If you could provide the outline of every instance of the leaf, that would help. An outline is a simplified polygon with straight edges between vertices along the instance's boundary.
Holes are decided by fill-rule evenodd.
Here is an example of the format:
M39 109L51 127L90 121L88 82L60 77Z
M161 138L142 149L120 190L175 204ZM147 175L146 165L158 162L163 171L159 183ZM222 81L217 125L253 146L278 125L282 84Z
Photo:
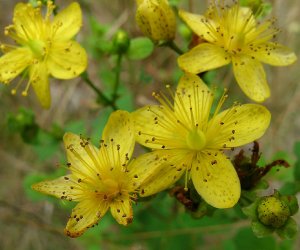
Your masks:
M44 132L46 131L39 130L37 134L37 141L32 146L33 149L38 156L39 160L44 161L47 159L48 159L58 151L60 143L60 141L57 141L51 134Z
M141 60L146 58L153 52L154 46L152 42L149 38L143 37L139 37L131 40L129 48L127 52L127 55L129 59L134 60Z
M286 182L280 189L280 193L283 195L295 195L296 193L300 191L300 181L296 181L294 182Z
M255 249L256 250L272 250L276 249L276 243L274 237L257 238L253 233L250 228L242 228L235 236L233 240L237 249L247 250L251 250Z
M300 161L300 141L299 141L295 143L294 146L294 153Z
M295 180L296 180L300 181L300 160L299 160L295 163L294 170L294 176Z

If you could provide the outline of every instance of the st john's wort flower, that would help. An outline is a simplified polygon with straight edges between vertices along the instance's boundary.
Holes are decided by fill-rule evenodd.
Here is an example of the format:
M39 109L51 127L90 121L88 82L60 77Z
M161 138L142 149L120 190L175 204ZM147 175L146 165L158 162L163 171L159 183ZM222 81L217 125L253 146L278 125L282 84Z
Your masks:
M73 38L78 32L82 24L82 15L80 7L78 3L72 3L65 9L60 12L51 20L52 11L55 7L51 1L47 2L47 11L44 18L41 13L41 6L34 8L31 4L19 3L15 6L14 12L13 23L5 28L5 34L13 39L18 45L0 44L4 54L0 59L0 82L7 84L23 72L20 80L16 87L12 90L12 94L16 93L19 86L25 79L28 75L29 79L27 85L22 92L22 96L26 96L30 86L32 86L40 102L44 108L49 108L51 104L51 100L49 82L48 77L52 76L59 79L71 79L76 77L84 71L87 65L87 56L85 51Z
M212 4L205 15L197 15L184 11L180 11L180 16L194 32L204 41L183 55L178 58L178 64L184 71L196 74L223 66L232 62L234 75L238 84L244 93L251 99L260 103L270 96L270 92L262 62L268 64L275 66L285 66L291 64L296 61L296 55L286 47L270 40L278 33L278 29L274 28L274 20L270 20L260 23L256 20L250 8L240 7L237 3L230 7L224 6L220 3L220 7L216 4Z
M134 161L129 163L134 147L135 142L134 135L134 127L128 112L124 111L117 111L111 115L104 130L99 149L92 145L89 141L71 133L64 134L64 142L68 160L67 165L71 173L55 180L45 181L35 184L32 188L37 191L54 196L63 200L79 202L73 210L65 229L65 234L71 237L77 237L81 235L90 227L94 226L105 214L110 209L112 215L119 224L126 225L132 222L133 218L132 205L136 198L136 193L140 182L139 178L140 172L138 166L144 164L143 159Z
M187 74L181 78L175 94L170 89L171 100L164 94L153 93L161 105L153 105L142 108L133 113L136 131L136 138L139 143L154 150L153 152L146 154L141 157L161 160L159 164L154 160L150 164L141 165L140 168L144 168L147 174L141 186L141 196L151 195L169 187L185 174L185 183L191 178L197 191L207 203L217 208L226 208L234 206L239 199L241 190L238 176L231 162L222 151L249 143L261 137L269 125L271 116L269 111L263 106L256 104L235 105L230 108L220 112L221 107L227 96L224 94L220 100L213 114L211 115L214 94L197 75Z

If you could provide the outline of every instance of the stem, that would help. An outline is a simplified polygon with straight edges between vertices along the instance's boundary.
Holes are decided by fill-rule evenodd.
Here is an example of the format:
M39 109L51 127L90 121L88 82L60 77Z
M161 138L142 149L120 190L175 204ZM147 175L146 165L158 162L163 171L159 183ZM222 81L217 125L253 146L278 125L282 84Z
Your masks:
M177 46L173 40L171 41L169 41L163 45L168 47L177 53L177 54L182 55L184 52Z
M95 86L95 85L90 79L87 72L85 71L80 75L81 77L88 86L91 87L98 96L99 100L104 104L110 106L115 110L117 110L117 108L114 103L114 102L109 99L104 95L100 89Z
M115 72L116 76L114 85L113 89L112 98L112 102L115 103L115 101L116 101L118 97L118 93L117 93L118 91L120 80L121 67L122 57L122 53L119 53L118 56L116 65L115 70Z

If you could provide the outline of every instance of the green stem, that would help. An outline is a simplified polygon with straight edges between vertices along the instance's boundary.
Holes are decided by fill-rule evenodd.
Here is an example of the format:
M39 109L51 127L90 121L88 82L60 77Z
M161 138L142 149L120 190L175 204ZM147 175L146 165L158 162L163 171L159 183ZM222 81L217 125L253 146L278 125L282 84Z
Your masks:
M117 108L113 101L112 101L105 96L100 89L95 86L95 85L90 79L87 72L85 71L80 75L81 77L88 86L92 88L94 92L98 95L99 100L104 104L108 106L110 106L115 110L117 110Z
M118 93L117 93L118 91L120 80L121 67L122 57L122 53L119 53L118 56L116 65L115 70L115 72L116 76L114 85L113 89L112 98L112 102L115 103L118 97Z
M164 45L168 47L174 51L178 54L181 55L185 53L177 46L173 40L171 41L170 41L164 44Z

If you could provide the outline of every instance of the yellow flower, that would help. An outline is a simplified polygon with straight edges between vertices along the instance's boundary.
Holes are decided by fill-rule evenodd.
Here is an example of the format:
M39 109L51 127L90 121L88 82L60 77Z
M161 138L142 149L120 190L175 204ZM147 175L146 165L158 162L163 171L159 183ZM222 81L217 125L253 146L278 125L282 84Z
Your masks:
M128 112L124 111L116 111L111 115L105 128L103 134L99 149L89 143L89 141L71 133L64 134L64 142L68 160L67 165L71 173L55 180L45 181L36 184L32 186L34 190L55 196L64 200L79 202L73 210L69 220L65 229L65 234L71 237L77 237L83 234L86 229L95 225L105 214L109 208L112 215L119 224L126 225L132 222L133 218L132 205L136 197L136 191L140 183L138 166L144 163L138 159L132 162L128 163L133 151L135 142L134 135L134 126L132 121Z
M255 19L250 9L245 7L241 7L236 4L231 7L223 6L218 7L213 5L205 16L197 15L180 10L180 16L194 32L206 42L199 44L191 50L178 58L178 64L184 71L195 74L220 67L228 64L232 61L234 75L238 84L245 94L254 101L261 102L270 96L270 91L268 86L264 69L261 62L275 66L283 66L291 64L296 60L295 54L285 47L270 40L279 32L273 26L274 20L270 20L260 24Z
M136 22L144 34L148 37L154 41L164 40L168 41L169 40L173 40L175 36L176 26L176 20L175 15L167 0L137 0Z
M181 78L175 94L170 91L174 103L164 94L153 94L162 105L154 105L142 108L133 113L136 130L136 138L139 143L155 150L142 157L146 158L161 159L159 164L154 160L147 165L141 165L140 168L144 168L148 176L144 178L141 188L141 196L148 196L167 188L178 180L185 172L185 184L191 178L197 191L207 203L218 208L226 208L234 206L240 197L240 183L236 172L231 162L222 151L246 144L261 137L269 125L271 116L269 111L261 105L255 104L235 105L228 109L220 112L221 107L227 96L224 94L220 100L213 114L211 113L214 95L198 76L191 74L186 74Z
M85 50L76 42L72 39L78 32L82 24L82 16L80 7L78 3L72 3L58 14L50 21L50 17L55 7L51 1L47 2L47 12L43 18L40 7L34 8L31 4L19 3L15 6L14 13L13 24L5 28L5 34L11 37L19 46L11 45L1 44L1 48L5 53L0 59L0 82L7 84L21 73L24 72L17 86L12 90L12 94L16 93L17 89L27 75L30 76L25 90L21 93L25 97L31 84L40 102L44 108L50 108L51 102L50 89L48 79L50 75L59 79L71 79L77 76L83 72L87 65L87 56Z

